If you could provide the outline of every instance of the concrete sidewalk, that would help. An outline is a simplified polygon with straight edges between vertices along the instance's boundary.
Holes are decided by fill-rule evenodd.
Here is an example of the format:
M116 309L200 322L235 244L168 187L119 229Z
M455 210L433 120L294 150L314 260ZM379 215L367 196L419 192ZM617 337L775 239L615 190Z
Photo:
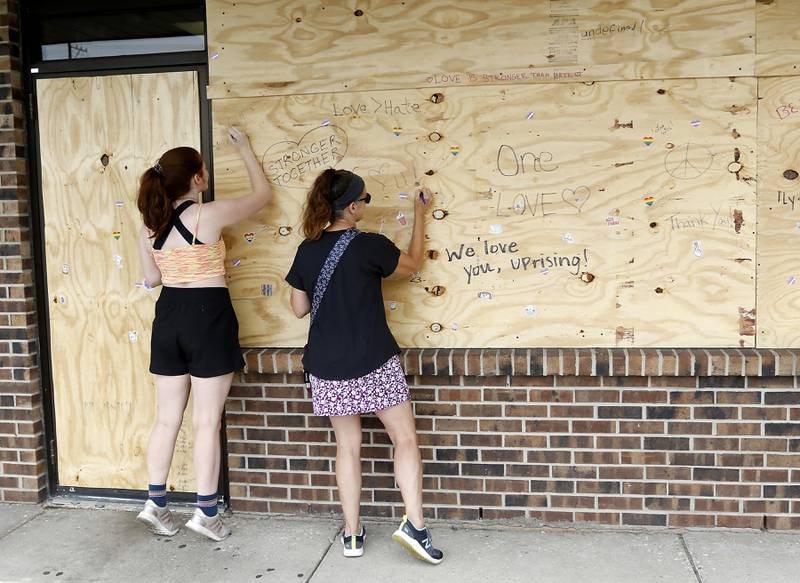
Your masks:
M436 543L446 554L445 562L435 567L414 560L390 539L395 522L365 521L368 531L364 558L346 560L341 554L338 520L322 518L269 517L235 514L226 519L235 534L220 544L202 539L184 528L174 538L152 536L136 519L132 508L67 508L0 504L0 582L186 582L200 583L249 581L335 583L342 582L395 583L427 580L446 583L574 583L650 583L797 583L800 579L800 534L720 531L619 531L591 529L516 528L436 523L431 525ZM190 513L178 512L185 521Z

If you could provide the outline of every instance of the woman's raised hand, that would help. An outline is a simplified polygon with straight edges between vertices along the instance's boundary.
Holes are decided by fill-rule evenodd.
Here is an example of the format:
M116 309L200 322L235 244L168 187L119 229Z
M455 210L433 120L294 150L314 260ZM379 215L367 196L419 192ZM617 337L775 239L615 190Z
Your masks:
M250 149L250 143L247 135L236 127L230 126L227 132L230 143L232 144L234 148L241 152L241 151Z
M415 190L414 204L415 212L419 212L423 213L427 207L431 205L433 197L431 191L426 187L417 187Z

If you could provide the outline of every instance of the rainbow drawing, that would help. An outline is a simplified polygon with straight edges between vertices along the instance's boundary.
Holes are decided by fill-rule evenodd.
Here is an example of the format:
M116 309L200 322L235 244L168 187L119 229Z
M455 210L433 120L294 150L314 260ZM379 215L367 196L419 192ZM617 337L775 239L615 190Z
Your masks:
M643 197L643 201L647 206L651 206L654 204L655 200L655 196L651 195L650 195Z
M395 136L400 136L402 132L402 128L398 127L394 127L392 130Z
M651 136L647 136L643 137L643 143L647 146L651 145L654 141L653 137Z
M458 146L452 146L450 149L450 151L453 156L457 156L461 151L461 148Z

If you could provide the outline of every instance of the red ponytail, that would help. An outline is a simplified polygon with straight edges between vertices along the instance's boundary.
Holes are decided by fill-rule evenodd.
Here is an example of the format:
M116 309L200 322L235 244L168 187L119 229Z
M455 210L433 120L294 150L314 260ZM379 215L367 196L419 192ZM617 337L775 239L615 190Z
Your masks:
M178 147L165 152L153 167L146 170L140 180L140 184L137 200L137 205L142 215L144 224L153 234L153 238L158 238L169 230L172 218L173 206L173 201L186 193L190 190L192 177L202 172L203 164L202 157L198 151L189 147Z

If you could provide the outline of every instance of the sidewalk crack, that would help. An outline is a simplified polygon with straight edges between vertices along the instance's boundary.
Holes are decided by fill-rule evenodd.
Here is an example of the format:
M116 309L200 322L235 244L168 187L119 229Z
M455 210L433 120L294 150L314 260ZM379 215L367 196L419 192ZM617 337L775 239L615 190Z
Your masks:
M21 522L12 528L8 531L4 533L0 534L0 540L5 538L27 524L40 516L44 513L44 509L40 507L39 511L27 519Z
M683 534L679 534L678 537L680 541L686 556L689 562L698 583L704 583L702 577L696 564L686 541Z
M337 530L333 539L329 539L329 546L325 550L306 580L306 583L310 583L325 558L329 553L332 547L337 540L341 533L341 528L337 529Z

